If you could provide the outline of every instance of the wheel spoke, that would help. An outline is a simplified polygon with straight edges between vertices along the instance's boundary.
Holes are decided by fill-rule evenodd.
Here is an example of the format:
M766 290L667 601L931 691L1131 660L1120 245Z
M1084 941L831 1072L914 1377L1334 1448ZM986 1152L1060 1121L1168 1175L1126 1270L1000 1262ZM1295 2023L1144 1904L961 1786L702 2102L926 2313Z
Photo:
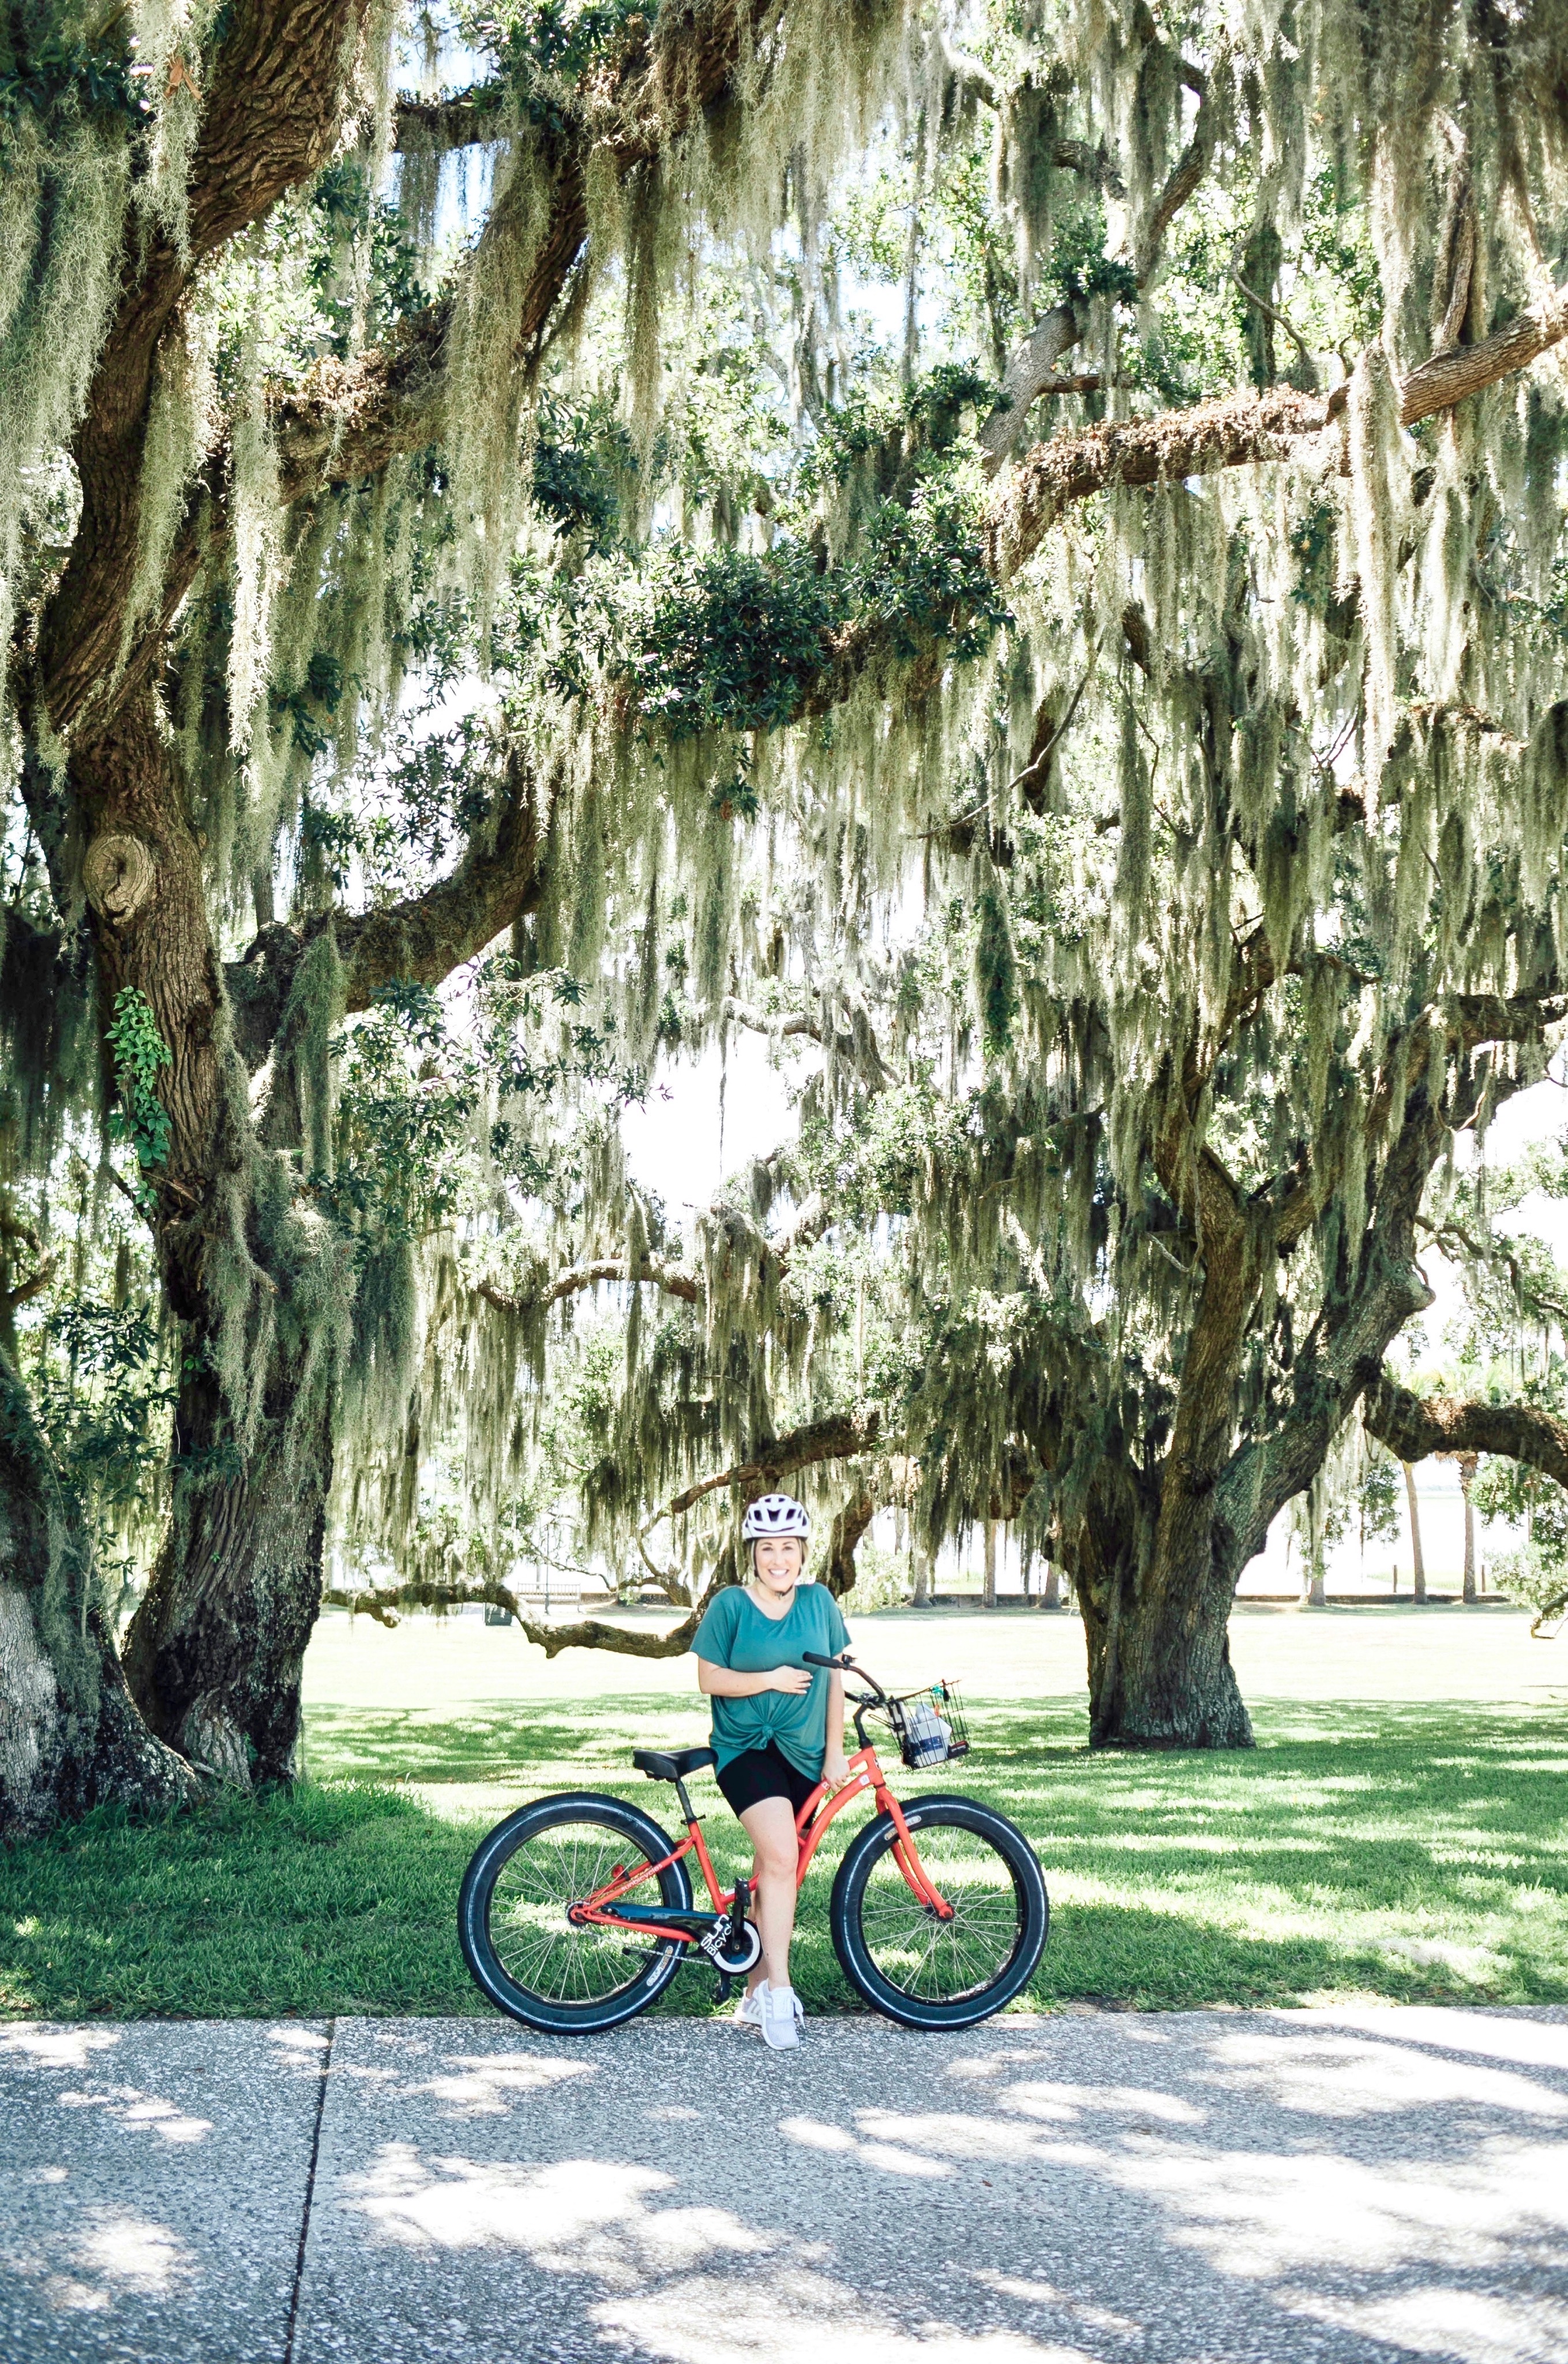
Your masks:
M632 1879L651 1877L652 1865L636 1841L612 1828L587 1819L528 1832L497 1875L490 1899L488 1933L496 1961L514 1983L539 2000L563 2005L598 2003L626 1990L645 1975L661 1949L629 1941L626 1932L599 1926L573 1927L567 1910L609 1884L620 1861Z
M1016 1955L1023 1935L1024 1914L1010 1867L994 1844L982 1834L956 1824L922 1823L916 1841L924 1874L951 1911L951 1919L941 1919L913 1893L890 1845L878 1856L866 1880L860 1912L862 1939L873 1964L886 1983L912 1999L931 2003L958 2002L983 1992L1000 1979Z

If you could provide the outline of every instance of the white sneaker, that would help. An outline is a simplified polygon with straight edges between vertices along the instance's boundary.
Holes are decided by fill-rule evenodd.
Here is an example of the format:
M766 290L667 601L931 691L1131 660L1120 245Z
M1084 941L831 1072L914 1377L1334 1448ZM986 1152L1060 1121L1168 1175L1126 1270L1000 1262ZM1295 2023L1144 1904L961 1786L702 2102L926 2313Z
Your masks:
M757 1990L742 1993L733 2013L734 2023L744 2027L761 2028L762 2023L762 1992L765 1980Z
M762 2007L760 2024L764 2043L771 2048L791 2048L798 2045L805 2014L792 1988L774 1988L766 1981L757 1991L757 1999Z

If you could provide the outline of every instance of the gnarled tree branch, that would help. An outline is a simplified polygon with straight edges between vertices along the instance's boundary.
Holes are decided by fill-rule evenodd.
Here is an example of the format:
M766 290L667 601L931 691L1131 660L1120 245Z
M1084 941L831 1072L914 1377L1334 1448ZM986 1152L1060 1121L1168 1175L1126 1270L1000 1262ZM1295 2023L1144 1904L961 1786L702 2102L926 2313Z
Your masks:
M801 1426L758 1451L754 1458L695 1483L672 1499L642 1529L644 1535L664 1520L684 1515L710 1493L723 1488L759 1492L773 1490L784 1477L831 1459L851 1458L878 1449L881 1440L881 1413L873 1406L862 1413L836 1414Z
M1568 1423L1539 1406L1522 1402L1495 1403L1440 1395L1421 1398L1401 1385L1385 1368L1368 1388L1362 1405L1365 1428L1403 1462L1413 1463L1434 1454L1488 1453L1533 1466L1568 1489Z
M771 1038L809 1040L857 1068L870 1089L879 1092L890 1084L893 1078L868 1022L835 1028L808 1014L797 1012L778 1019L728 996L722 1008L726 1021Z
M703 1274L649 1253L634 1263L624 1255L591 1258L543 1278L532 1293L507 1291L487 1279L476 1283L476 1294L499 1310L513 1315L540 1310L599 1285L649 1284L686 1303L700 1304L706 1292ZM788 1230L777 1237L756 1243L752 1234L740 1242L742 1254L756 1246L774 1283L786 1277L793 1254L819 1237L830 1220L821 1196L813 1192L799 1210ZM708 1210L716 1225L733 1225L732 1210L717 1203Z
M570 1647L585 1647L652 1660L684 1654L701 1616L695 1610L668 1633L657 1634L615 1625L592 1618L558 1625L537 1622L525 1615L516 1592L499 1582L439 1583L417 1580L394 1586L359 1589L334 1588L323 1593L323 1605L346 1609L352 1614L363 1614L390 1628L398 1624L398 1611L417 1606L443 1610L483 1602L507 1610L529 1643L541 1647L550 1659Z
M1212 161L1216 128L1208 79L1200 69L1181 61L1179 67L1181 82L1198 96L1191 138L1162 187L1143 230L1134 261L1140 288L1146 288L1155 271L1166 232L1177 213L1203 184Z
M434 986L482 953L506 929L534 908L543 888L549 797L541 794L519 748L506 750L502 786L493 816L473 837L454 868L422 893L359 915L333 915L301 929L280 923L262 929L240 960L226 964L225 979L238 1044L252 1070L264 1063L277 1032L299 957L326 924L333 925L345 970L345 1007L350 1012L367 1009L395 978Z
M633 1266L625 1256L595 1259L565 1269L550 1277L532 1298L506 1292L487 1280L476 1284L476 1294L499 1310L515 1314L548 1306L595 1287L613 1283L648 1283L690 1304L699 1302L702 1286L697 1275L649 1254Z
M788 0L708 0L659 16L650 38L645 22L629 18L626 37L584 88L577 111L559 128L538 133L548 191L547 226L537 245L517 329L514 360L518 366L537 349L582 251L588 233L587 175L590 156L600 151L623 177L690 129L723 95L739 63L786 15ZM438 438L445 423L446 370L453 303L447 296L403 326L396 346L376 349L350 363L319 363L302 386L281 389L272 408L285 496L292 503L309 496L321 480L356 482ZM411 139L420 118L409 115Z
M243 0L217 54L188 183L188 239L183 243L161 232L144 245L132 239L123 260L119 299L94 373L88 404L71 452L82 491L82 509L66 567L43 616L39 638L36 686L56 730L64 733L91 708L101 713L124 692L118 666L128 605L135 583L142 496L142 460L158 348L203 262L325 162L338 132L354 41L364 19L367 0Z
M1070 299L1049 311L1008 360L997 403L982 425L977 437L988 473L995 473L1018 446L1034 402L1057 385L1058 366L1063 357L1080 342L1087 324L1087 310Z
M1046 396L1097 391L1102 381L1097 372L1069 379L1059 376L1059 362L1082 340L1088 324L1087 306L1070 299L1047 313L1008 361L997 403L977 435L987 474L994 474L1018 446L1033 403ZM1180 78L1199 95L1192 137L1161 191L1140 238L1134 266L1140 288L1146 287L1155 271L1165 234L1175 215L1203 183L1213 157L1214 122L1207 76L1183 61ZM1053 145L1051 162L1092 176L1098 184L1121 188L1101 152L1091 151L1084 142L1062 140Z
M393 118L394 149L402 154L444 153L501 138L506 128L506 86L496 83L483 83L456 93L428 100L400 98L395 106Z

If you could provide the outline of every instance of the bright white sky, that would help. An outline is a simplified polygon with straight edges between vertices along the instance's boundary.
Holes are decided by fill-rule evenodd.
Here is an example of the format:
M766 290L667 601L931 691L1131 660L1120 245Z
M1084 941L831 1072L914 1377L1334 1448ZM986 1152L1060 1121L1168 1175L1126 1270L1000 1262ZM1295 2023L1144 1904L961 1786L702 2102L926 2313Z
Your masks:
M791 1137L795 1121L786 1089L786 1074L802 1076L809 1071L804 1060L792 1061L785 1074L770 1065L768 1043L760 1035L733 1036L726 1062L715 1049L674 1067L662 1067L663 1093L656 1089L643 1108L625 1110L622 1121L630 1170L638 1182L662 1198L673 1221L684 1221L688 1209L709 1205L725 1179L755 1157L767 1154Z

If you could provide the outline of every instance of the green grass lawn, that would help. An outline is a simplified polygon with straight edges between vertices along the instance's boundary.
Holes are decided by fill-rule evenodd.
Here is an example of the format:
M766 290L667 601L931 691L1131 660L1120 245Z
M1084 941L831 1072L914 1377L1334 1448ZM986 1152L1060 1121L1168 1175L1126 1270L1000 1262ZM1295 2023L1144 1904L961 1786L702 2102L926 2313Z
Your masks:
M1039 2008L1083 1999L1147 2008L1362 1998L1568 2002L1568 1739L1558 1701L1503 1707L1466 1700L1253 1701L1260 1746L1251 1755L1090 1758L1076 1699L993 1699L970 1710L977 1748L960 1776L906 1777L906 1788L962 1788L989 1800L1026 1827L1044 1861L1053 1908L1052 1935L1029 2001ZM673 1793L625 1775L630 1747L693 1738L696 1711L665 1684L662 1689L395 1708L317 1700L310 1717L310 1781L251 1805L229 1801L148 1827L102 1818L0 1857L0 2012L40 2016L480 2012L454 1942L454 1902L464 1863L481 1830L534 1790L585 1784L631 1797L669 1825ZM796 1981L810 2008L855 2008L828 1944L825 1906L838 1845L805 1890ZM721 1865L738 1868L739 1832L706 1776L695 1784ZM713 2007L712 1976L685 1968L661 2009L700 2013ZM858 1812L835 1828L840 1845L858 1824Z

